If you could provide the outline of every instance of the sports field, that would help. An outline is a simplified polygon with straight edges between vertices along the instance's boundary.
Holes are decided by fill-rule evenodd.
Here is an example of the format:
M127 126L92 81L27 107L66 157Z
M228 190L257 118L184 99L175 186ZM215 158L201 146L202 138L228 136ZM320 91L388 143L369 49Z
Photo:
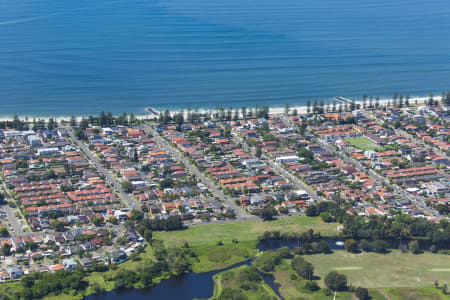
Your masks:
M323 278L330 270L335 270L346 275L350 283L356 286L363 286L368 288L383 287L407 287L428 286L433 284L434 280L450 283L450 256L430 253L419 254L405 253L394 251L388 254L380 254L364 252L360 254L353 254L343 251L336 251L332 254L326 255L313 255L304 257L314 265L316 273Z
M358 137L354 138L349 138L344 140L349 143L351 145L361 150L366 150L381 151L385 148L374 143L368 139L364 137Z

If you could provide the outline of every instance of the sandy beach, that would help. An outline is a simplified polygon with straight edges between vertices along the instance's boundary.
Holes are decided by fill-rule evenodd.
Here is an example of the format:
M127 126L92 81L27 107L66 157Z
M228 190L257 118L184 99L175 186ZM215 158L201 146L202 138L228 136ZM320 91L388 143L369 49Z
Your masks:
M55 116L41 117L37 116L17 115L22 120L28 117L28 121L32 122L34 118L44 120L47 122L51 118L55 119L58 122L65 121L69 121L71 118L71 116ZM285 109L284 106L270 106L269 109L269 115L274 116L284 114ZM430 97L410 97L409 101L410 105L421 104L425 103ZM289 107L291 114L293 110L297 110L298 114L307 114L307 105L295 105ZM135 118L141 120L148 119L152 119L158 116L149 112L150 113L135 113ZM204 109L201 108L197 109L192 109L191 112L196 112L201 113L212 112L210 113L217 111L214 109ZM393 99L381 99L378 101L380 107L386 106L389 101L392 106ZM170 110L170 113L172 116L182 111L186 114L189 112L185 109L181 110ZM0 121L9 121L13 120L13 117L6 116L0 117ZM436 93L433 100L441 101L441 96L436 96ZM87 115L85 116L76 116L77 121L79 121L84 117L88 117ZM362 100L355 100L355 103L362 105ZM336 105L343 102L335 99ZM154 112L158 113L162 112L155 109L151 108ZM239 112L239 115L241 115L241 108L237 108ZM331 105L334 101L329 101L324 104L330 103ZM369 103L369 99L366 100L367 106ZM228 107L224 107L226 112L227 108ZM375 103L375 99L373 99L373 103ZM247 107L247 111L250 107ZM234 114L234 108L233 111Z

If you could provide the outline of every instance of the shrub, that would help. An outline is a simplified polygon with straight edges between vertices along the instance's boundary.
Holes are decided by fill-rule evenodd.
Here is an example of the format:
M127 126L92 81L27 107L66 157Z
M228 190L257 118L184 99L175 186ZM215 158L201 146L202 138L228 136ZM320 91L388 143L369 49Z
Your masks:
M370 299L369 294L367 288L359 287L357 287L355 293L359 300L366 300Z
M347 287L347 280L346 276L335 271L331 271L333 272L328 273L326 277L325 278L325 283L328 288L334 291L341 291L346 289Z

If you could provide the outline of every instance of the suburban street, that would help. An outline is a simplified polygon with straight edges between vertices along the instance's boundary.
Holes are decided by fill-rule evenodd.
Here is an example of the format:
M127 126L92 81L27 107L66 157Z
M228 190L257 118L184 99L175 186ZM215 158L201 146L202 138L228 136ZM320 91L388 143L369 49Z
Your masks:
M234 210L237 219L256 219L256 216L250 215L244 212L241 207L234 202L236 198L231 198L225 195L219 187L209 178L199 171L197 167L192 164L188 159L183 156L179 150L172 146L166 141L162 138L156 130L150 126L143 126L143 130L144 130L146 134L152 134L155 141L162 149L171 155L174 159L183 164L187 168L190 173L195 175L213 194L221 200L225 202L228 207Z
M397 194L410 201L415 204L422 209L422 210L430 215L434 215L436 213L426 206L424 202L417 198L413 197L398 186L398 185L390 183L387 179L383 177L374 171L361 165L361 163L354 159L346 155L342 152L337 151L333 146L326 142L320 139L316 139L317 143L323 147L328 151L334 154L340 158L345 162L354 166L361 172L367 173L370 178L375 182L379 184L385 184L392 187Z
M90 161L97 169L100 172L104 175L106 180L111 183L111 184L118 193L123 201L132 209L136 209L141 210L140 206L135 199L134 199L128 194L123 191L120 183L111 175L109 171L102 166L95 154L90 151L84 144L83 142L76 138L72 131L68 130L70 136L76 143L79 148L83 151Z
M314 191L300 180L300 179L288 171L281 165L270 158L264 155L264 161L268 163L272 169L274 169L277 173L290 180L297 189L301 189L307 192L310 196L313 199L317 202L326 201L317 195L315 191ZM253 155L256 153L256 149L250 146L241 138L237 134L233 134L233 139L236 144L241 144L243 149Z

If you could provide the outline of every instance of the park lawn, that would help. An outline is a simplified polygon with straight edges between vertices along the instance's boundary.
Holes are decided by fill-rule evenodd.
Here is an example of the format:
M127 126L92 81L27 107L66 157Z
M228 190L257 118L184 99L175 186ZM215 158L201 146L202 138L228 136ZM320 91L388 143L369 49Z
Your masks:
M218 245L214 245L194 246L193 249L197 255L197 258L191 259L193 272L200 273L223 269L254 257L257 254L256 241L248 241L246 242L241 242L237 243L227 242L220 246Z
M153 237L157 239L163 240L168 247L173 246L180 246L187 242L190 246L207 245L214 245L221 240L224 244L230 243L234 238L240 242L257 241L258 236L262 235L266 231L273 231L278 230L282 232L302 232L311 228L325 236L336 236L339 224L335 223L325 223L318 217L296 216L291 217L284 217L271 221L251 220L212 224L206 224L191 226L186 230L166 232L153 232Z
M442 291L438 289L433 286L426 287L406 288L383 288L384 293L392 300L401 300L405 299L412 300L440 300L449 299L450 297L449 295L444 295Z
M385 149L381 146L377 145L368 139L364 137L358 137L354 138L348 138L344 140L349 143L351 145L361 150L369 150L378 151L382 151Z
M321 285L323 286L323 279L330 271L335 270L346 275L349 283L355 286L360 286L368 288L385 287L409 287L428 286L433 284L434 280L450 283L450 257L446 255L427 253L421 254L403 253L399 251L393 251L388 254L380 254L364 252L360 254L352 254L342 250L336 251L332 254L321 254L305 256L305 259L313 264L315 269L315 274L321 277Z
M434 265L445 264L449 264L447 255L427 254L417 255L406 253L396 252L384 255L373 254L368 257L364 257L365 263L374 267L370 274L359 269L359 266L351 265L352 260L359 262L363 259L356 259L351 256L347 257L345 251L335 251L333 254L304 256L305 259L313 264L315 268L315 274L319 276L322 280L328 272L338 269L338 272L346 274L348 279L348 283L354 286L371 287L366 283L362 284L354 279L360 276L365 276L364 280L369 280L378 278L378 276L386 276L384 269L388 268L388 272L395 272L399 265L412 264L411 268L415 268L423 266L424 269L433 269ZM418 286L416 281L409 282L409 286L398 287L403 282L389 282L389 278L385 277L384 282L376 280L376 287L370 288L369 293L372 300L385 300L386 298L382 293L388 295L391 300L416 299L430 299L435 300L446 299L441 290L436 289L434 286L430 286L431 281L426 282L422 281L423 286ZM284 260L272 273L275 279L275 283L280 284L279 291L285 300L292 300L301 298L308 299L330 299L330 297L325 295L322 290L314 292L308 291L303 285L307 282L298 276L295 280L291 280L291 275L295 273L290 266L290 260ZM345 292L338 292L335 299L356 299L355 293ZM449 282L448 276L447 279L438 279L439 283ZM410 272L409 268L403 270L405 277ZM392 267L387 267L395 261L401 261ZM399 259L398 255L407 255ZM343 263L349 266L339 267ZM441 268L437 270L445 270L445 268ZM351 274L351 272L356 272L356 274Z
M306 299L322 300L330 299L330 297L324 294L323 290L312 292L305 288L305 284L307 281L298 276L292 269L289 264L290 264L290 260L284 260L280 265L276 266L275 271L270 273L274 276L274 282L280 285L279 290L280 294L285 300ZM336 295L336 299L343 300L349 299L353 299L353 293L345 292L338 292ZM296 275L298 279L292 280L291 278L292 273Z
M243 261L255 256L257 252L257 237L266 231L275 230L290 232L302 232L311 228L316 231L320 231L323 235L332 236L336 235L338 223L325 223L319 217L313 218L302 216L294 216L281 218L270 222L263 222L259 220L230 222L231 223L209 224L192 226L185 230L180 231L162 232L153 232L154 238L165 241L166 247L177 246L181 246L187 243L191 246L197 255L197 259L191 259L193 271L199 273L222 269ZM220 246L217 244L220 240L224 244ZM232 242L237 239L237 243Z
M255 289L244 290L239 288L240 284L237 277L240 272L249 268L250 267L246 265L244 265L239 267L219 273L213 276L214 282L215 283L213 296L209 299L216 299L221 293L224 288L239 289L249 300L272 299L280 299L270 287L262 280L256 284L257 288Z

